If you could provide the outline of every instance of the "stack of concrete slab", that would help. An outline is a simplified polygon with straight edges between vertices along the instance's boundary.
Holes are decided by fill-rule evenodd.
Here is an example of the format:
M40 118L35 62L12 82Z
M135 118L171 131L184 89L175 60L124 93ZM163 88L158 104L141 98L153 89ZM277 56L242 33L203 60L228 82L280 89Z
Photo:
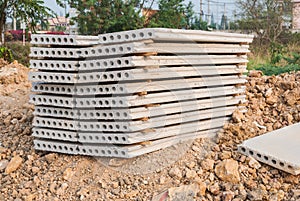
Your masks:
M31 59L30 65L33 70L30 74L30 78L33 83L31 101L35 106L35 117L33 123L33 134L36 138L34 142L36 149L64 153L127 158L136 156L170 146L185 140L214 135L230 117L233 111L237 109L239 104L245 102L245 77L248 49L253 37L247 35L199 31L166 29L154 28L105 34L97 36L53 35L32 35Z

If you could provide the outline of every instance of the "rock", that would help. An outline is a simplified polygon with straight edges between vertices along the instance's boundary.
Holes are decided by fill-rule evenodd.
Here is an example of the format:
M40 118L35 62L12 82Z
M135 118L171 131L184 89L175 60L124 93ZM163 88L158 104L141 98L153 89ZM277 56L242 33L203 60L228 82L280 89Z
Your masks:
M40 168L36 167L32 167L31 169L33 174L37 174L40 170Z
M21 165L23 161L23 159L19 156L15 156L15 158L14 156L8 164L5 170L5 173L8 174L9 174L17 170Z
M169 172L170 177L180 179L182 178L182 172L178 167L174 167L170 169Z
M63 174L63 179L67 181L71 181L72 178L75 172L71 169L73 168L66 168L66 169Z
M206 183L202 182L198 182L199 188L199 193L202 197L203 196L206 194L207 187Z
M209 191L214 195L218 195L220 192L220 188L218 183L214 183L213 185L209 186Z
M261 167L260 163L252 157L249 157L250 159L248 164L251 168L258 169Z
M243 113L238 110L237 110L235 111L234 111L232 115L232 119L234 123L238 123L242 121L244 115L243 114Z
M50 163L52 162L57 158L57 154L55 153L51 153L46 155L45 154L45 158L49 164Z
M36 195L35 194L31 194L27 196L26 195L25 201L33 201L36 197Z
M214 166L215 161L210 159L206 159L201 162L201 166L203 170L208 170L206 171L211 170L215 167Z
M187 169L186 171L186 175L185 175L187 179L193 179L198 176L197 175L197 174L195 170L191 170Z
M137 190L133 190L125 194L125 198L129 198L127 199L132 198L133 198L137 196L139 193L139 191Z
M195 200L196 197L199 192L199 188L198 184L192 184L190 185L184 185L179 187L171 188L168 191L169 200L176 201L190 201Z
M263 200L263 193L259 190L253 190L255 191L251 191L247 194L247 198L251 200L256 200L254 201L259 200Z
M215 173L221 180L233 183L237 183L240 181L240 177L238 169L238 162L232 159L228 159L224 160L218 164L217 164L215 169Z
M227 192L223 192L222 195L222 201L231 201L234 197L235 196L234 192L230 191L225 191Z
M262 71L255 70L251 70L248 75L250 77L255 77L259 78L262 77L263 74Z
M8 160L1 160L0 163L0 171L4 170L7 166L9 162Z
M284 182L292 184L299 184L299 180L297 176L292 175L288 175L284 177L283 180Z

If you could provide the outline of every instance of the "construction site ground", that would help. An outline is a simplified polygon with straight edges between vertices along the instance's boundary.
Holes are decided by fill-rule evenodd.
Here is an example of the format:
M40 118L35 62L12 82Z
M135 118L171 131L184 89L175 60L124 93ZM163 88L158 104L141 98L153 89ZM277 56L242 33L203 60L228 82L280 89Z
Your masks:
M42 152L33 150L33 139L31 132L34 107L28 103L31 85L27 79L29 69L15 62L10 64L0 60L0 201L43 200L59 201L66 200L150 200L160 201L165 200L209 200L239 201L248 200L285 200L289 201L300 200L300 191L299 176L294 176L256 161L237 152L237 147L242 141L300 121L300 73L283 74L278 76L267 77L256 71L250 72L247 87L247 112L243 114L239 112L234 113L231 122L224 126L215 139L201 139L190 141L139 157L127 160L66 155L62 154Z

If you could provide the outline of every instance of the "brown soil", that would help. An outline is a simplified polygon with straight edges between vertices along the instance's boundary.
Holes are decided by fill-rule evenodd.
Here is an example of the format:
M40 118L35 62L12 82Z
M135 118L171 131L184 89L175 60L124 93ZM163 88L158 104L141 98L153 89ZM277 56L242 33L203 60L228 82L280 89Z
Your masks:
M247 85L247 111L244 115L235 111L232 121L225 126L216 139L210 140L201 139L178 145L133 159L123 160L67 155L34 151L31 134L31 123L33 116L33 106L28 104L30 84L27 80L28 69L16 63L8 64L0 60L0 102L0 201L39 200L152 200L193 200L193 196L196 196L195 200L232 200L236 201L249 200L300 200L300 193L299 176L294 176L258 162L237 152L237 145L244 140L300 121L300 73L285 74L278 76L267 77L253 71ZM226 176L223 170L225 164L233 170L231 177Z

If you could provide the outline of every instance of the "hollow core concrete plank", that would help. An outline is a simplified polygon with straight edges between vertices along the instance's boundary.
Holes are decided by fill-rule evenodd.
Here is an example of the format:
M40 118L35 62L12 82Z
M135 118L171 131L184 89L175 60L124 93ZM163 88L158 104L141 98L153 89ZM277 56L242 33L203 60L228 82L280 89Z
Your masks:
M260 161L269 165L290 173L296 175L300 173L300 158L298 154L300 153L300 132L299 134L300 127L300 123L298 123L293 125L282 128L254 138L244 141L238 148L241 153L251 156Z

